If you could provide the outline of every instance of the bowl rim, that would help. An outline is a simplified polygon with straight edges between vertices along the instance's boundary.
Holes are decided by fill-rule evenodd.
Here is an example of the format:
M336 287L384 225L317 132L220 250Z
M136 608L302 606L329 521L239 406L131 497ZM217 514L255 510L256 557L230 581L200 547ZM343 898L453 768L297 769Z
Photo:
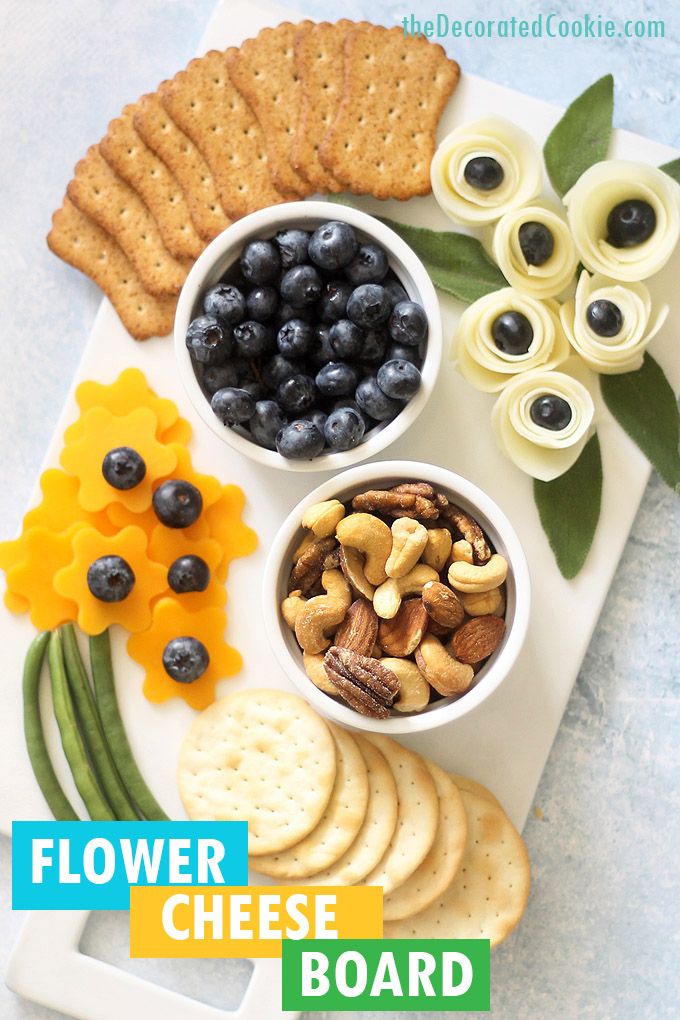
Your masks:
M210 242L193 265L180 292L174 322L174 344L175 360L182 383L194 409L202 421L225 443L254 462L280 470L317 473L340 470L372 457L398 439L416 420L426 405L436 383L441 363L443 346L441 312L434 286L422 262L402 238L377 218L351 206L326 201L299 201L284 203L256 211L234 222ZM386 424L376 427L362 443L353 450L323 454L311 461L287 460L275 451L268 450L221 424L213 413L197 379L184 339L201 291L219 279L233 260L222 261L234 250L241 247L254 233L273 233L289 224L313 220L325 221L330 219L341 219L386 248L392 269L396 263L407 278L404 283L411 297L416 297L425 310L428 320L428 337L419 390L396 417Z
M490 697L508 676L524 643L530 618L531 586L528 564L520 541L509 519L497 503L474 483L448 469L420 461L395 460L361 465L343 472L319 485L296 505L281 524L272 543L263 573L262 605L266 633L277 662L302 696L322 714L346 726L367 731L400 734L423 732L455 721L470 713ZM472 689L458 700L437 703L429 711L379 720L365 716L326 695L310 681L300 663L294 659L285 636L288 631L280 613L281 582L284 565L296 537L302 531L301 516L307 508L320 501L339 497L369 483L383 484L394 479L420 479L438 486L483 519L495 544L501 548L508 561L514 596L512 620L499 653L484 669L484 675Z

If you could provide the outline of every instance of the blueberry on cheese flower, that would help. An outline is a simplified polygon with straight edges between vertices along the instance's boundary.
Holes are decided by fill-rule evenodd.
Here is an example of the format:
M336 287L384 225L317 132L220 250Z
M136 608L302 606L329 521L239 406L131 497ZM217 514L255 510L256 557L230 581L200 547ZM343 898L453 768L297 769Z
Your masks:
M204 644L196 638L189 636L180 636L169 641L164 650L162 659L164 668L168 675L174 680L180 683L192 683L201 677L207 669L210 661L208 652Z
M106 481L114 488L121 491L126 491L134 488L141 483L146 474L146 465L139 453L130 447L118 447L111 450L105 455L102 465L102 473Z
M191 483L185 480L173 479L162 483L155 491L153 495L153 508L161 523L172 528L186 528L195 522L201 514L203 503L200 491Z
M135 575L129 564L122 557L115 555L99 557L89 566L87 574L87 585L92 595L101 601L108 603L119 603L129 596L135 584Z

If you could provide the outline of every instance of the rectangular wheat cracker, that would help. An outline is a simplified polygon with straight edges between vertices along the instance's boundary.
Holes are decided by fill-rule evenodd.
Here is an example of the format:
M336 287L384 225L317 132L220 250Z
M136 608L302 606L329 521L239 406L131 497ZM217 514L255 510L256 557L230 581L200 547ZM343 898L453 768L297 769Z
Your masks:
M121 116L110 122L106 136L100 141L100 152L112 168L132 188L137 191L156 221L162 240L172 256L178 259L188 258L196 259L203 249L204 245L194 226L186 200L178 181L163 162L144 143L134 127L134 116L137 110L137 104L130 104L123 109Z
M115 173L101 155L98 145L90 146L85 158L77 164L73 178L67 187L67 195L75 205L114 238L137 271L145 289L158 296L178 294L187 275L187 266L174 259L165 248L155 221L138 194Z
M166 110L156 92L141 97L137 104L137 111L134 116L134 126L145 143L165 164L178 181L184 193L196 231L203 240L210 241L227 227L231 221L222 207L213 174L205 160L192 141L177 125Z
M380 199L404 199L430 193L430 163L436 147L436 128L445 105L459 79L460 69L456 62L448 59L442 47L422 37L405 36L400 27L388 29L364 24L348 30L344 50L344 85L342 102L336 118L319 149L320 162L354 193L372 195Z
M302 95L294 64L294 41L298 32L311 22L293 24L286 22L274 28L265 28L254 38L247 40L238 50L232 49L227 52L227 63L232 80L255 113L263 134L269 159L269 169L276 187L282 192L302 197L313 193L314 189L293 167L291 160L293 142L297 132L298 118Z
M121 249L107 233L66 198L63 205L53 216L52 228L47 238L48 247L59 257L88 276L102 289L113 305L127 331L137 340L144 340L154 336L165 336L172 331L176 305L176 297L155 297L144 289L137 274Z
M265 145L258 121L241 94L232 83L227 67L227 56L224 52L213 50L189 63L186 69L161 85L158 91L164 107L181 129L189 136L205 159L214 176L222 205L231 217L237 218L258 209L284 201L284 197L275 187L270 176Z

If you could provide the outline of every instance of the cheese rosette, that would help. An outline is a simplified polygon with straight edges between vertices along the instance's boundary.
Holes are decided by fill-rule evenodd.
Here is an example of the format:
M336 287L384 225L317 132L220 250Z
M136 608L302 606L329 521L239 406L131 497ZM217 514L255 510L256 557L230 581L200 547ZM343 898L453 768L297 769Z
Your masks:
M660 270L670 258L680 238L680 186L664 171L643 163L620 160L609 160L595 164L584 172L564 198L568 220L579 256L586 269L620 281L637 282L646 279ZM609 215L618 204L633 200L648 203L653 210L656 222L651 236L639 243L623 247L614 246L607 240Z
M431 181L435 198L444 212L455 221L470 225L491 224L509 211L530 201L540 193L543 179L543 164L540 150L531 136L507 120L493 115L461 126L444 138L434 155L431 166ZM502 181L492 188L475 186L466 180L465 170L470 160L490 158L496 162L502 172Z
M601 374L618 374L638 370L642 365L645 348L666 320L669 310L666 304L653 313L651 296L647 287L641 283L621 284L600 274L590 275L584 270L580 276L575 296L560 307L560 317L566 337L576 353L595 371ZM606 302L618 310L621 323L619 331L614 336L603 336L594 331L588 320L588 309L597 302Z
M567 221L546 203L538 201L506 213L496 225L491 242L492 255L509 283L515 288L536 298L552 298L565 290L574 279L578 263L578 256ZM520 242L520 229L527 224L539 224L547 229L552 237L553 245L552 254L540 265L528 263Z
M590 387L591 380L588 370L578 358L572 357L557 371L533 371L516 378L503 390L492 410L491 423L499 448L519 468L536 479L549 481L563 474L576 462L593 431L595 407ZM568 405L569 416L566 424L560 423L559 427L539 423L532 414L532 407L548 398L561 402L560 406Z
M571 350L560 323L558 303L552 300L540 301L509 287L485 295L466 308L461 317L454 337L453 354L460 372L468 382L484 392L498 392L518 374L538 369L548 370L556 367L570 356ZM502 316L513 311L528 319L533 335L526 353L514 354L499 348L493 336L494 323Z

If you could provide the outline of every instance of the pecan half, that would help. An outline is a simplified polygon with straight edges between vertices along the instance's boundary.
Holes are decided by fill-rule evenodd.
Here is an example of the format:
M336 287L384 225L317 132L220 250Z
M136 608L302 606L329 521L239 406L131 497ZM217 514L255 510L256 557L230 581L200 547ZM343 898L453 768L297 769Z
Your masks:
M378 632L379 620L371 602L364 598L359 598L350 605L344 620L335 634L334 643L337 647L346 648L365 656L370 656L375 644Z
M324 666L329 679L334 685L338 694L351 708L366 716L382 719L389 717L389 710L399 692L400 682L394 672L381 665L380 661L357 653L349 649L333 646L325 653Z
M354 497L352 504L354 511L383 514L394 517L409 517L419 520L436 520L439 516L439 509L432 500L417 493L382 490L370 490Z
M289 592L299 588L306 598L313 594L320 584L326 558L336 547L336 541L334 537L330 536L313 542L305 548L292 569L289 581Z
M404 601L401 605L396 615L392 619L380 621L378 636L379 644L388 657L403 658L412 654L421 642L428 627L429 618L421 598Z
M461 509L453 504L449 504L442 512L442 517L451 523L464 540L469 542L473 549L475 562L481 564L485 563L491 558L491 551L481 528L478 523Z

